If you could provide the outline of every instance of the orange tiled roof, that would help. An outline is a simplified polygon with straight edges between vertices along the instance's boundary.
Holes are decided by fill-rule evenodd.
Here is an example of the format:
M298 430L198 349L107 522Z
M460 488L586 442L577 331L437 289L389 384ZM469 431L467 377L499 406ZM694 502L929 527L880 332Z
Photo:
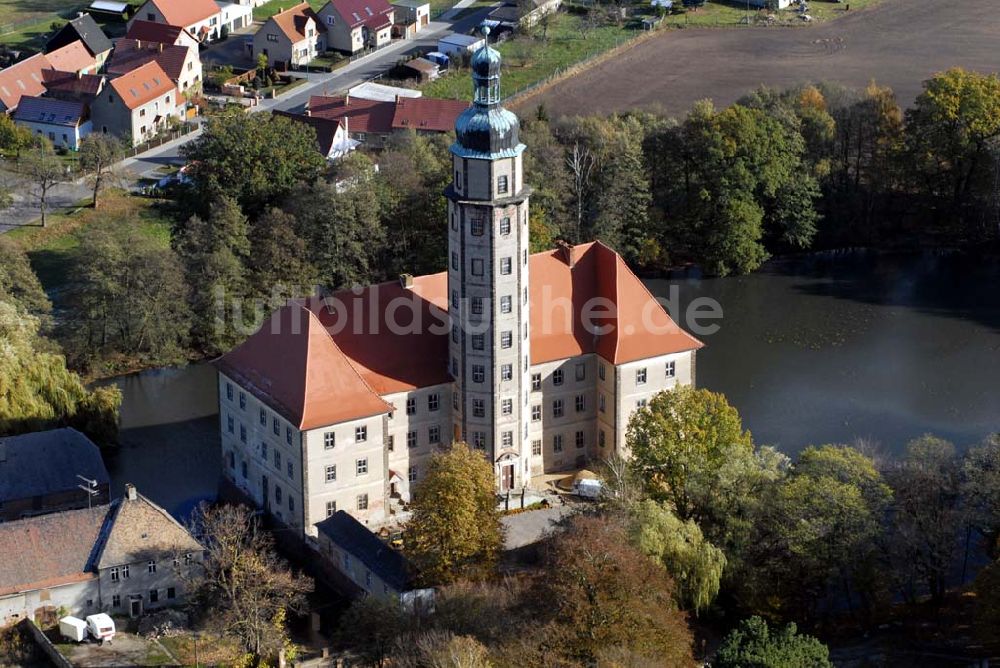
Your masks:
M47 59L54 70L65 72L80 72L87 69L96 68L96 60L80 39L67 45L46 54Z
M183 27L187 27L211 17L220 12L219 8L213 0L150 0L163 16L167 24Z
M391 134L395 103L390 101L380 101L354 97L311 96L306 108L310 116L336 120L347 127L348 131L354 133L376 133Z
M397 97L392 123L393 128L446 132L453 130L458 116L471 105L465 101L428 98L413 98Z
M124 104L130 109L134 109L155 99L167 93L175 87L174 83L160 65L155 61L150 61L123 75L111 80L110 84L118 94Z
M288 304L243 344L217 361L218 367L307 430L382 412L385 405L378 396L449 382L447 308L447 276L445 272L414 278L408 290L395 281L335 294L347 313L332 312L319 298ZM532 365L554 361L595 352L616 365L657 356L697 349L704 345L677 326L617 254L599 241L565 250L561 249L531 255L529 263L531 312L529 329ZM608 332L598 336L583 326L583 311L588 301L599 296L615 307L616 317L609 314L601 324L611 326ZM394 334L387 325L389 317L404 330L414 316L421 320L414 334ZM291 329L291 314L303 308L311 316L297 332ZM351 324L356 316L366 324L356 333ZM390 309L388 305L403 306L409 300L408 308ZM552 304L559 299L570 308Z
M44 54L37 54L0 71L0 111L10 111L16 108L22 96L38 96L45 92L42 71L52 68Z
M293 44L301 41L307 37L306 30L310 18L314 24L314 29L318 29L320 22L318 17L306 1L284 10L274 15L270 18L288 38Z

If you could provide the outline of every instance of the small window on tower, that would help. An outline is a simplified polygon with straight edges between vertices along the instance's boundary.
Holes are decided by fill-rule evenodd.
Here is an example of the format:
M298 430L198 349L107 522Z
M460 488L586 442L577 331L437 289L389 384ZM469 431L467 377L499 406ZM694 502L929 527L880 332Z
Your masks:
M505 217L501 219L500 228L500 234L504 236L509 235L511 230L511 222L509 217Z
M471 234L474 236L481 236L484 234L485 226L485 222L482 217L478 215L472 219L471 224Z
M484 264L482 259L472 259L471 266L471 271L474 276L482 276L484 272Z
M509 257L505 257L501 259L501 274L508 275L512 273L512 259Z
M498 177L497 182L497 190L498 194L508 194L508 176L503 175Z

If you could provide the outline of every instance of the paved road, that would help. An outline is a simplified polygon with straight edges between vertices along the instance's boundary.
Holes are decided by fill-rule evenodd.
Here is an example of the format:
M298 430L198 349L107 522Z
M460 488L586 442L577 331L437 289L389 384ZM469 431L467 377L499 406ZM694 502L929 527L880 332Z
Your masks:
M14 203L13 207L0 211L0 234L18 226L23 226L39 220L38 199L33 185L25 179L0 167L0 186L8 189L13 195ZM90 189L82 180L78 182L71 182L60 184L52 188L47 196L49 211L59 211L73 206L92 195Z
M551 115L600 114L636 108L658 108L672 114L683 114L699 99L712 98L719 107L732 103L748 90L760 84L783 87L809 81L827 80L862 88L873 78L894 88L902 105L909 106L919 93L922 82L936 72L955 66L991 73L1000 69L1000 49L996 48L1000 30L1000 2L996 0L886 0L870 9L847 12L842 18L820 25L794 28L670 29L661 35L583 73L562 82L522 103L522 114L543 102Z

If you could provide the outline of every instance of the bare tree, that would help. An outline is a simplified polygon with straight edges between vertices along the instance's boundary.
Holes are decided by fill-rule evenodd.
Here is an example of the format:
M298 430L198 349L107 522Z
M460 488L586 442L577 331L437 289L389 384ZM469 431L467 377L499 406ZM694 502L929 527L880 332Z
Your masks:
M642 498L642 484L635 474L634 470L626 459L616 452L606 459L600 469L604 481L603 499L612 509L624 511Z
M89 177L93 186L93 199L92 206L97 209L99 195L103 189L114 181L116 176L115 167L124 155L124 147L119 139L112 135L93 133L83 140L80 151L80 167Z
M22 155L19 161L19 166L22 172L32 184L34 196L38 199L42 226L44 227L47 221L48 199L52 188L65 180L67 169L55 154L50 144L46 143L41 146L32 149Z
M278 656L287 643L286 613L304 609L305 595L314 588L311 579L292 572L284 561L275 553L271 536L262 529L252 511L246 507L229 505L210 507L202 505L193 519L191 529L205 547L205 561L189 587L195 607L217 631L238 641L243 649L257 661Z
M575 240L580 240L582 232L584 203L589 191L591 176L596 163L596 158L588 148L581 146L580 142L576 140L565 161L571 173L573 195L576 205Z

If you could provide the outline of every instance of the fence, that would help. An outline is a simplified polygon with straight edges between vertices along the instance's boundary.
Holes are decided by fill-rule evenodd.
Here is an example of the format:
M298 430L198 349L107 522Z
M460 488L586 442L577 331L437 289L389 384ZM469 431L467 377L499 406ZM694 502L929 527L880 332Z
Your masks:
M45 634L29 619L24 619L19 625L22 631L26 630L34 641L42 650L56 668L73 668L72 664L59 652Z
M139 154L175 140L196 130L200 126L196 123L185 123L177 129L171 130L142 144L129 148L127 152L131 158Z

